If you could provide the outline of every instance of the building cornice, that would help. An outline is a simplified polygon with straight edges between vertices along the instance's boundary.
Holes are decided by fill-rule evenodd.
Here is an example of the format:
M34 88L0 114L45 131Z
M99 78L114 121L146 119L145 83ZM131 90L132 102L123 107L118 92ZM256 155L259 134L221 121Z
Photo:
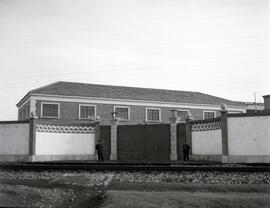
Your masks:
M220 110L220 105L207 104L185 103L170 102L160 101L138 100L128 99L106 98L93 97L71 96L55 95L41 94L33 93L29 93L27 97L26 95L23 100L22 100L17 104L18 108L31 99L37 100L48 101L56 101L84 103L103 104L127 105L143 106L152 107L163 107L178 108L197 109L216 110ZM246 112L245 106L228 106L228 110L231 111L239 111Z
M24 102L25 104L26 99L27 101L31 94L29 91L16 105L19 109L20 107Z

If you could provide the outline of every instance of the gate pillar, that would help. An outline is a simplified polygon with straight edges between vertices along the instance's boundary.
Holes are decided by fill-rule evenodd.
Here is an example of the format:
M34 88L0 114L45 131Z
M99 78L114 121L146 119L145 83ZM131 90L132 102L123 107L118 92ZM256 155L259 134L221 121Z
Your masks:
M36 131L37 117L36 117L35 113L31 113L30 120L29 137L29 160L30 162L34 162L36 153Z
M222 104L221 107L221 125L222 141L222 162L224 163L228 162L228 132L227 115L228 111L227 110L227 106L224 104Z
M95 144L97 144L97 142L100 138L101 140L100 135L100 118L98 115L95 121Z
M188 115L186 117L186 138L185 143L189 145L190 146L190 150L192 153L192 134L191 136L192 129L191 124L191 120L193 120L193 118L191 114L192 113L188 113Z
M177 124L180 120L180 117L177 116L177 110L171 110L171 117L169 118L170 122L170 139L171 147L170 160L176 161L178 159L177 150Z
M116 160L118 159L117 154L117 128L119 119L115 117L115 113L111 113L113 114L113 118L111 120L111 149L110 160Z

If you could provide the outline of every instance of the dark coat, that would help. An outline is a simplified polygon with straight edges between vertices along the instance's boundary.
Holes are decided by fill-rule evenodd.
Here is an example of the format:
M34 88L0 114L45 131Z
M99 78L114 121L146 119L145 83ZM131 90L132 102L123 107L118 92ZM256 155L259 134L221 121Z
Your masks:
M98 154L102 154L103 152L103 145L101 143L97 143L99 144L96 144L96 149Z
M183 152L185 153L189 153L190 147L188 144L184 144L183 147Z

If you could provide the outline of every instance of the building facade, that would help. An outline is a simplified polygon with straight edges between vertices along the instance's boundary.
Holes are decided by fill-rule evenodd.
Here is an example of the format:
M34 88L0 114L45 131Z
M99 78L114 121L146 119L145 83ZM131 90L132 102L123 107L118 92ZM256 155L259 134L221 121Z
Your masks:
M99 119L102 125L109 125L112 117L111 113L115 112L120 121L120 125L163 123L169 123L169 118L171 115L171 110L178 110L178 114L183 122L187 114L190 113L194 119L203 119L212 118L220 116L221 105L225 104L230 113L246 113L246 106L238 102L232 101L202 93L196 92L167 90L140 88L102 85L67 82L57 82L31 91L24 96L17 105L18 109L18 120L23 120L28 119L31 115L43 120L59 120L71 122L87 122Z

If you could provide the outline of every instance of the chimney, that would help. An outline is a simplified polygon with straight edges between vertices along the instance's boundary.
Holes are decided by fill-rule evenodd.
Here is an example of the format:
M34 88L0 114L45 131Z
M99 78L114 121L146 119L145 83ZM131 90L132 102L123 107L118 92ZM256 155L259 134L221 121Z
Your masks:
M268 95L263 96L264 100L264 110L266 111L270 111L270 94Z

